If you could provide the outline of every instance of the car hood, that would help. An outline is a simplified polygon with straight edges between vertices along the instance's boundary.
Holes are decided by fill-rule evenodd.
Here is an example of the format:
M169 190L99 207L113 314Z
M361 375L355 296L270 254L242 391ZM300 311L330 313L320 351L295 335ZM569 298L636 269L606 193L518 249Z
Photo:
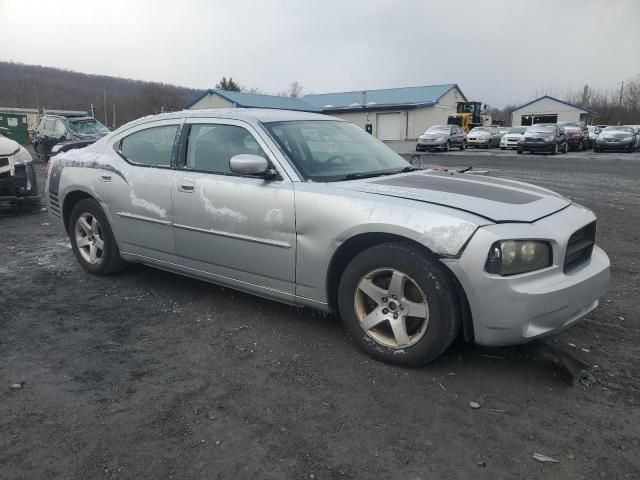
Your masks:
M0 135L0 156L7 156L12 155L18 151L20 147L18 143L12 140Z
M443 132L444 133L426 133L420 136L419 138L422 139L435 139L444 137L448 137L448 134Z
M105 131L107 132L85 133L74 133L72 134L75 140L83 140L96 141L110 133L111 132Z
M471 132L467 135L471 138L484 138L489 137L492 135L488 132Z
M339 183L340 187L351 190L412 200L441 205L476 214L494 222L533 222L565 208L572 203L569 200L547 189L520 182L497 178L445 172L439 173L424 171L379 178L366 179Z
M519 139L523 137L523 134L512 133L508 133L508 134L503 135L503 138L510 139Z
M620 132L606 132L600 134L600 138L609 139L609 138L614 139L618 139L618 140L626 138L631 137L635 134L632 133Z

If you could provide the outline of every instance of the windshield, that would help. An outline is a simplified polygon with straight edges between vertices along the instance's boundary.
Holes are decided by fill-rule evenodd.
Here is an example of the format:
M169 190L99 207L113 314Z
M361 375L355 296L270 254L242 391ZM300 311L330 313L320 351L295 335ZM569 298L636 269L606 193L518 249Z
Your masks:
M490 132L492 131L488 128L484 127L477 127L472 129L472 132Z
M334 181L348 179L353 176L395 173L410 167L409 163L381 142L377 140L357 126L346 121L299 121L267 123L265 126L305 179L317 181Z
M526 132L537 133L555 133L555 127L553 126L536 125L529 127L526 131Z
M611 126L604 129L603 132L610 133L627 133L632 134L634 133L634 129L630 127L612 126Z
M86 134L91 134L95 133L108 132L108 128L95 119L84 119L82 120L69 120L68 124L70 129L73 133Z
M429 128L425 133L450 133L450 128L446 126L442 125L437 125Z
M507 132L510 134L520 134L524 133L527 129L527 127L513 127Z

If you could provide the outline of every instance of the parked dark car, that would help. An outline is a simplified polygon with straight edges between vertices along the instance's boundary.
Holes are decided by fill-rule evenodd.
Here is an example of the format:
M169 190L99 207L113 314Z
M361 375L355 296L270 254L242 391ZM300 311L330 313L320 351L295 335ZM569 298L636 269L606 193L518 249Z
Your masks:
M625 150L632 153L635 150L638 143L638 133L636 128L632 126L609 126L601 131L596 140L594 147L594 152L602 152L608 150Z
M582 122L558 122L558 125L565 127L569 148L579 151L588 149L589 145L589 131L587 125Z
M449 151L451 147L456 147L463 151L466 147L467 137L463 130L458 125L436 125L431 127L422 135L418 138L418 142L416 146L416 151L439 149L445 151Z
M38 158L42 160L46 161L52 153L56 153L73 148L81 148L90 144L109 133L109 129L92 117L66 117L55 115L44 115L41 119L34 133L33 139L34 149ZM63 148L59 147L52 152L54 146L63 142L65 143Z
M526 151L531 152L539 151L540 152L547 152L551 154L555 154L559 152L566 153L568 150L567 136L564 127L556 124L535 124L527 128L527 129L517 147L517 153L521 154Z

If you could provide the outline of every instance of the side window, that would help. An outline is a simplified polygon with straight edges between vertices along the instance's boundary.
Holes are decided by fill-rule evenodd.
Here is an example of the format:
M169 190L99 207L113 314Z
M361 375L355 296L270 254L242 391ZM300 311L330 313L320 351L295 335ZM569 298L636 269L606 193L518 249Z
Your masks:
M178 126L176 125L153 127L133 133L121 140L119 147L119 153L129 162L135 164L149 166L157 166L168 167L171 163L171 155Z
M50 119L46 119L45 126L45 130L50 132L54 131L55 125L55 119L48 118Z
M44 131L45 129L46 118L42 117L40 121L37 128L40 131Z
M64 124L61 120L57 120L55 123L55 132L59 134L66 134L67 130L65 125Z
M255 154L267 158L264 152L250 132L242 127L230 125L212 124L196 124L191 125L187 147L186 163L185 168L189 170L194 170L215 173L230 174L229 160L234 156L241 154Z

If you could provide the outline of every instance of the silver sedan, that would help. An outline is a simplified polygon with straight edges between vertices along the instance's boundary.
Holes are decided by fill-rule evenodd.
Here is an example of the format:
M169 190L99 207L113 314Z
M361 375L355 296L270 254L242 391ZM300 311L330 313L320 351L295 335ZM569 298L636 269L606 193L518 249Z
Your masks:
M338 313L356 343L372 356L388 362L411 366L427 363L440 355L459 334L484 346L520 343L561 330L594 309L609 284L609 259L595 244L595 217L592 212L544 188L513 181L438 171L417 171L394 152L353 124L323 115L274 110L218 109L179 112L140 119L124 126L89 147L57 155L50 161L46 186L49 211L67 230L77 261L90 273L101 275L118 271L129 262L138 262L246 291L274 300Z

